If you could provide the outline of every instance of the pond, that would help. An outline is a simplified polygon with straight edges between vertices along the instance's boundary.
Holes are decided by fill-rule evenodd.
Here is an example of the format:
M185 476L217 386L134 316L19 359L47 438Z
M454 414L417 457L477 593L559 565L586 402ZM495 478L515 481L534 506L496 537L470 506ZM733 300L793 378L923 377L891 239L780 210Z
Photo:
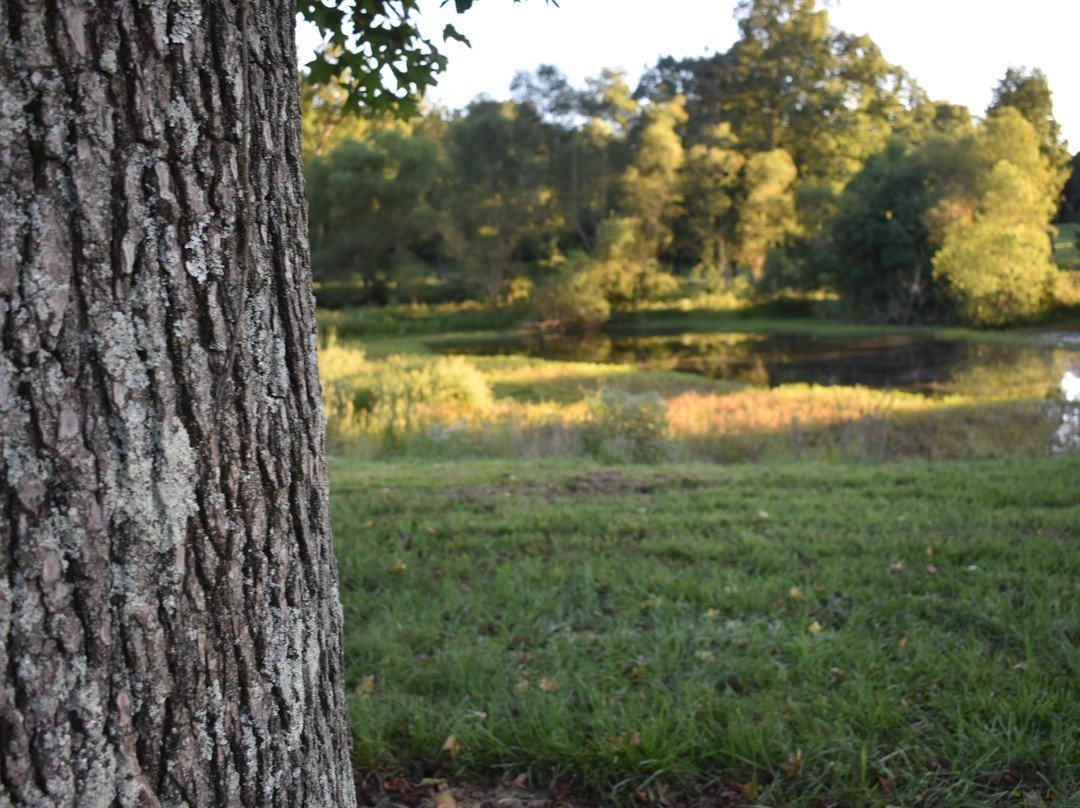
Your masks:
M806 334L698 333L639 336L602 336L581 340L544 336L432 347L439 352L481 355L524 355L556 360L632 364L640 367L674 369L715 378L732 379L767 387L798 383L828 386L857 385L937 396L955 394L994 396L1009 394L1038 397L1067 394L1062 384L1067 373L1080 374L1080 333L1058 332L1043 335L1040 346L1005 345L922 334L906 334L852 338Z

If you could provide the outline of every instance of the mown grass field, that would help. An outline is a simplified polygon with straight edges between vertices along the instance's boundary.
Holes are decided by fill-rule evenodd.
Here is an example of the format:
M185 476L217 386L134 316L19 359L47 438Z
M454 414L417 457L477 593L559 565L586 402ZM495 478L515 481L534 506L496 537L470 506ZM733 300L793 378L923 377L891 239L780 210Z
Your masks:
M497 780L559 790L570 805L696 799L698 805L853 806L1065 805L1080 802L1080 540L1079 456L1071 455L897 464L662 465L607 467L582 461L364 463L342 458L332 461L332 502L347 632L346 659L357 767L416 782L427 775Z
M1055 261L1060 268L1080 271L1080 223L1065 223L1056 225L1058 232L1055 242Z

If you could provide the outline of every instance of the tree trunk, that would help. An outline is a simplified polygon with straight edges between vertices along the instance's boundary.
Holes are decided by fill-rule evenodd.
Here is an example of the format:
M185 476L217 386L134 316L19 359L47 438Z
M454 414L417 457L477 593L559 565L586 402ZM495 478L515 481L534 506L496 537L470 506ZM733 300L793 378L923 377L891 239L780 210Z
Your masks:
M38 0L0 0L0 670L0 806L353 806L349 733L342 678L342 621L331 541L303 182L292 0Z

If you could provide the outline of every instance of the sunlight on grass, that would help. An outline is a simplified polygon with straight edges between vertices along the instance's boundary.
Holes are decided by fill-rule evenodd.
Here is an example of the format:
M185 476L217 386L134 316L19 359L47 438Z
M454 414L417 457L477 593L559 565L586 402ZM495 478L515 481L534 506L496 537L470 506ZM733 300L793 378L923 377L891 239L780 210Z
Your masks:
M647 443L665 443L657 458L720 462L755 461L973 457L1049 451L1073 407L1056 390L1069 356L1063 352L1053 367L985 366L958 376L954 386L977 393L943 395L939 398L859 387L786 385L771 389L671 370L638 368L631 365L547 361L533 358L400 355L372 358L356 344L331 341L319 352L330 449L357 451L368 457L602 457L610 461L640 459L642 421L614 413L632 413L640 396L656 396ZM599 431L607 436L601 445L591 438Z

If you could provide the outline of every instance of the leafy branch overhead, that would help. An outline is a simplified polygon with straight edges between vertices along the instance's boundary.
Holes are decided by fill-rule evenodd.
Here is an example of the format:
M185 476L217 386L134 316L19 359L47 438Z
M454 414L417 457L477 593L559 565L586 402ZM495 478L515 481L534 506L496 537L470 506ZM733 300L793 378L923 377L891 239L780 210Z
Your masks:
M316 26L323 38L323 45L307 65L310 81L318 86L334 81L348 93L343 107L346 112L357 113L362 108L374 111L391 111L406 118L415 113L418 101L425 89L436 84L438 75L446 70L447 58L431 40L422 36L416 22L419 11L417 0L297 0L297 14ZM449 24L442 31L443 43L454 40L470 45L468 39ZM474 0L453 0L459 15L472 7Z

